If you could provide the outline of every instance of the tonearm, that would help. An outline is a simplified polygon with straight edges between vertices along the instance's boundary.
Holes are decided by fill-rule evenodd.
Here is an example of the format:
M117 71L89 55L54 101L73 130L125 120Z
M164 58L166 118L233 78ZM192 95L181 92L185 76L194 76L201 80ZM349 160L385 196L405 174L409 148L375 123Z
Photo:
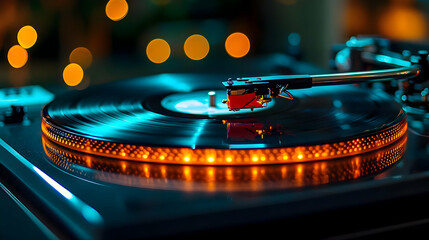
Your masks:
M317 86L322 86L348 84L378 81L389 81L393 80L406 81L411 81L414 83L422 83L428 81L428 51L424 50L420 50L417 54L412 55L405 51L401 54L390 51L385 46L379 43L387 40L378 38L357 38L353 37L346 43L346 47L337 53L335 61L339 70L353 70L345 72L310 75L306 74L298 75L280 75L274 76L252 77L231 78L222 83L227 90L227 100L224 100L230 110L235 111L242 109L247 109L262 108L271 101L271 98L278 97L285 98L291 100L294 96L287 90L294 89L298 89L309 88ZM364 71L354 71L352 66L357 65L353 61L360 61L364 63L383 68L383 69ZM359 56L357 60L350 57L352 51Z

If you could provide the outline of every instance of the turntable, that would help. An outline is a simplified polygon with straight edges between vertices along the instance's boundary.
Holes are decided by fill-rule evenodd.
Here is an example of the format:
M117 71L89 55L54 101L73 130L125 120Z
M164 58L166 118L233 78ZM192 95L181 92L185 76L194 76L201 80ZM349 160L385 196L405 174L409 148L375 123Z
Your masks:
M375 38L352 38L337 55L338 68L348 72L321 74L231 78L214 74L164 74L127 80L58 95L51 102L52 96L34 105L26 104L27 114L22 114L25 109L16 105L5 117L4 126L0 128L1 186L36 224L46 237L97 238L142 238L223 236L230 233L239 233L245 236L273 236L285 231L305 237L359 237L427 224L423 205L428 193L429 166L426 162L428 157L427 118L427 52L400 57ZM401 215L400 219L387 217L392 214ZM352 58L358 51L359 59Z

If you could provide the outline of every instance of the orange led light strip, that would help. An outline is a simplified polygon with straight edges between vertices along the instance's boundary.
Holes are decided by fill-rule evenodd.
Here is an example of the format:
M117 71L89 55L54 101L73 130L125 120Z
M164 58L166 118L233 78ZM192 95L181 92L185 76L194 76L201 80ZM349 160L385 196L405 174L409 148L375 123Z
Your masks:
M45 153L52 163L69 172L93 180L136 186L147 186L151 187L155 185L160 188L192 190L257 190L271 188L289 188L325 184L345 181L359 178L365 176L379 173L395 163L404 155L407 139L407 134L388 146L378 150L363 154L344 158L334 161L317 161L306 163L248 166L192 166L172 164L163 164L145 163L133 161L120 161L97 156L72 150L54 143L43 136L42 141ZM95 170L92 174L88 174L87 168ZM152 181L144 181L149 179Z
M96 140L79 136L66 132L47 123L45 119L42 123L42 130L46 137L56 143L71 149L91 154L123 160L128 160L157 163L195 165L253 165L278 164L314 161L340 158L364 153L378 149L388 145L397 140L405 134L407 129L407 123L404 117L402 121L391 127L369 135L351 140L319 145L275 148L259 149L199 149L164 147L154 147L125 144Z

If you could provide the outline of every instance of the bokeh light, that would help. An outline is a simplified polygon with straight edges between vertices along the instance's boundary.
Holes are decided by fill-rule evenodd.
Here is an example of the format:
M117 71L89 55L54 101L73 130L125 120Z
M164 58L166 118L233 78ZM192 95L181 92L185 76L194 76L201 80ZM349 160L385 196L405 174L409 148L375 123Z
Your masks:
M226 50L229 55L235 58L240 58L244 56L249 52L250 48L250 42L248 38L245 34L238 32L237 32L228 36L225 43L225 48Z
M207 55L209 51L209 43L205 37L201 35L195 34L187 38L184 45L184 49L185 53L190 59L195 60L200 60L207 56Z
M63 78L65 83L70 86L75 86L79 84L82 81L84 74L82 67L75 63L70 63L70 64L66 66L63 72Z
M15 68L19 68L23 67L26 63L28 59L28 54L26 50L27 49L25 49L19 45L13 45L9 50L7 55L8 61L11 66Z
M30 48L36 43L37 37L37 33L35 29L31 26L28 25L23 27L18 31L17 38L18 42L22 47L26 49Z
M127 0L110 0L106 5L105 11L108 18L109 18L114 21L118 21L121 20L127 15L128 11L128 5L126 1Z
M169 57L171 52L169 44L164 40L162 39L154 39L147 45L146 52L147 56L149 60L155 63L162 63L166 61Z
M400 6L388 8L383 13L380 17L378 26L382 35L389 38L401 40L420 40L424 39L427 35L427 21L422 13L416 9L404 7L400 5Z
M69 59L70 63L76 63L82 67L84 69L88 68L91 64L93 59L91 52L87 48L83 47L76 47L70 54Z

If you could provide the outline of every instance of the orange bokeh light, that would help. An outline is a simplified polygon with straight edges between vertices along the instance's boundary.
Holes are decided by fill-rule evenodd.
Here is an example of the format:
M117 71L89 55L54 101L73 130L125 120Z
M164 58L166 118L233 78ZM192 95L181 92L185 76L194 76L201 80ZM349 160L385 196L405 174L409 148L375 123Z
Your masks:
M114 21L118 21L121 20L127 15L128 11L128 5L126 1L124 0L110 0L106 5L105 11L108 18L109 18Z
M17 38L18 42L22 47L26 49L30 48L36 43L37 39L37 33L35 29L31 26L28 25L23 27L18 31Z
M187 38L184 45L184 49L185 53L190 59L195 60L200 60L204 58L208 54L209 50L209 43L205 37L201 35L195 34Z
M418 10L400 5L396 6L395 5L391 7L386 9L380 17L378 26L382 35L386 37L394 39L403 40L420 40L424 39L427 35L427 22L424 15Z
M149 60L155 63L162 63L166 61L169 57L171 52L169 44L164 40L162 39L154 39L147 45L146 52L147 56Z
M13 45L9 50L7 55L8 61L11 66L15 68L20 68L24 66L27 62L28 58L28 54L26 50L22 47L19 45Z
M72 64L67 65L64 70L63 73L63 78L65 83L70 86L75 86L79 84L82 81L84 74L82 67L75 63L70 63Z
M84 69L88 68L91 64L93 59L91 52L87 48L83 47L77 47L79 48L75 48L70 54L69 59L70 63L76 63L82 67Z
M245 34L238 32L237 32L228 36L225 43L225 48L228 54L233 57L235 58L239 58L243 57L249 52L250 48L250 42L248 38Z

